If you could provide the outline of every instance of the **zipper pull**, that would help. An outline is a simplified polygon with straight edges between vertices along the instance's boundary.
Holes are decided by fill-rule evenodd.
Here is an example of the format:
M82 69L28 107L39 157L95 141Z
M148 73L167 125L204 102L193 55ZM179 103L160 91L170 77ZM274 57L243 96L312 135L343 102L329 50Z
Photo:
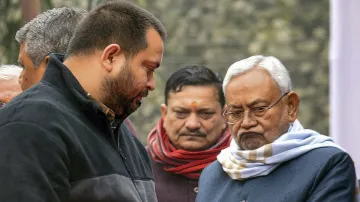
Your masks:
M119 148L118 147L118 151L121 156L125 161L126 159L126 158L123 153L121 149Z

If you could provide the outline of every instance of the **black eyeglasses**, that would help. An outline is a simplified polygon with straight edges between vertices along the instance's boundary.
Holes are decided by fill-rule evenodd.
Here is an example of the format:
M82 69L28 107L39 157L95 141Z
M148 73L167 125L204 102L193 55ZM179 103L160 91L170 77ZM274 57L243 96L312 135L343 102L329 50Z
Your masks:
M223 112L223 117L224 115L227 119L227 123L231 125L236 123L238 122L242 122L245 115L245 110L243 110L229 111L229 108ZM291 92L286 92L275 102L269 106L263 107L254 107L249 109L249 114L252 118L254 114L255 117L260 117L264 115L269 109L273 108L276 104L280 102L280 100L288 94Z

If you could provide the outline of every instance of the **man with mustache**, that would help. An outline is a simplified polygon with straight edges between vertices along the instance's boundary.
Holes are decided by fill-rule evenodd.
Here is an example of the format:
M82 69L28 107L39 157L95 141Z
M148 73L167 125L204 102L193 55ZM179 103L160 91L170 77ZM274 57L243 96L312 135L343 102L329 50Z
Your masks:
M309 129L304 129L298 120L299 97L292 89L290 76L287 70L277 58L271 56L267 57L258 55L237 62L230 66L224 79L223 85L226 101L226 106L224 114L231 129L233 138L230 147L221 151L216 161L207 167L201 174L199 185L199 191L196 201L200 202L219 201L267 201L271 202L306 201L355 201L356 179L354 165L350 156L334 143L332 139Z
M119 126L125 118L140 106L142 98L155 89L154 72L160 65L164 51L163 42L166 37L166 32L160 21L147 11L127 1L109 1L100 5L87 14L77 26L71 39L65 56L60 54L51 54L42 81L22 93L1 109L0 124L0 201L26 201L30 202L55 201L63 202L98 201L157 201L151 167L148 155L143 145L127 130Z
M0 108L4 106L7 103L14 97L21 93L21 89L19 84L18 81L19 76L22 70L20 67L13 65L0 65Z
M154 174L157 197L160 202L194 202L198 189L198 181L201 171L208 165L215 160L221 149L228 147L230 143L231 135L230 131L222 115L222 111L225 102L223 92L221 86L221 79L212 71L204 66L192 65L180 69L173 73L167 81L165 89L165 104L161 104L161 113L162 117L148 136L148 144L147 149L151 157L151 161Z

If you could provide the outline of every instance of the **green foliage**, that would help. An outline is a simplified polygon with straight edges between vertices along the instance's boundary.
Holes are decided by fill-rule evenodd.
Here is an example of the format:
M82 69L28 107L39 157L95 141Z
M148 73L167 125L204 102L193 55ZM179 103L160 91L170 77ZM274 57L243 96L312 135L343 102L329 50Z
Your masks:
M186 0L180 1L164 0L160 1L148 0L145 7L161 19L168 31L169 38L166 44L164 59L161 67L157 72L157 88L150 95L141 108L130 117L143 141L145 141L146 135L155 124L160 115L160 105L163 101L163 91L166 80L175 69L190 64L199 63L205 65L224 76L228 67L234 62L256 54L277 56L289 70L293 81L294 90L298 92L301 98L300 113L299 119L305 127L311 128L328 135L329 124L328 119L329 114L328 105L328 55L329 23L329 2L325 0L312 1L308 0L299 1L293 0L255 0L251 1L237 0L214 0L200 1Z
M1 0L0 3L0 60L0 64L9 63L14 63L17 61L18 51L18 46L15 42L15 35L17 31L21 25L22 21L21 20L20 5L19 1L11 0Z
M324 134L328 134L329 122L329 113L328 98L329 90L328 51L329 29L329 0L304 0L300 1L294 0L208 0L204 1L186 0L179 1L169 0L132 0L147 9L162 20L168 32L168 39L165 46L165 52L162 65L156 72L156 81L157 87L144 102L141 108L130 117L136 128L139 138L145 143L147 134L156 123L160 116L160 105L163 101L164 86L167 79L177 68L196 63L205 65L224 76L228 67L234 62L256 54L277 56L288 68L292 77L294 90L299 94L301 99L299 119L305 127L314 129ZM17 57L17 46L14 39L14 34L21 25L21 17L19 13L18 0L1 0L0 5L0 38L1 42L0 51L0 61L15 62ZM73 6L82 7L86 9L91 8L93 4L101 3L101 0L87 1L74 1L47 0L42 2L42 10L55 6Z

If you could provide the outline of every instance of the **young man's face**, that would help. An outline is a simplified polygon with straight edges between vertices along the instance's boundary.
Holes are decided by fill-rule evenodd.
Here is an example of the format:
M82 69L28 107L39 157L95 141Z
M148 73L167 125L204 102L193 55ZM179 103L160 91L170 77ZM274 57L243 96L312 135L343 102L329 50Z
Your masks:
M126 60L125 65L124 63L114 77L107 76L102 83L102 102L111 109L118 115L122 114L124 110L128 113L132 113L134 111L140 106L142 98L147 96L149 91L155 90L154 70L159 67L163 56L163 42L158 32L151 28L147 31L146 38L148 47L132 57Z

